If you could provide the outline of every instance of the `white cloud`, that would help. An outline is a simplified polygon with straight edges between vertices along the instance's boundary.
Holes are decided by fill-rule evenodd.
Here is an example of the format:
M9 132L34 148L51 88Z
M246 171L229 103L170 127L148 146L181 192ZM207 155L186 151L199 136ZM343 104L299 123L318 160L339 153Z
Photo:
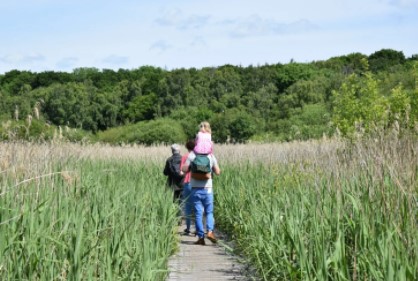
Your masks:
M180 22L182 17L183 17L182 14L181 10L177 8L168 9L161 11L162 15L155 20L156 23L163 26L175 26Z
M121 66L127 63L128 63L129 59L127 56L120 56L112 54L106 57L102 60L103 63L108 64L114 66Z
M285 23L277 21L273 19L264 19L257 15L251 17L246 19L234 21L227 21L231 26L231 30L229 34L234 37L260 36L277 35L300 33L308 32L319 28L314 24L306 20L301 19L290 23Z
M158 40L151 45L150 50L156 50L160 52L163 52L171 48L172 48L172 46L164 40Z
M45 57L39 53L25 54L18 53L14 53L14 54L5 55L1 57L0 56L0 60L4 63L11 64L15 64L24 63L31 64L39 62L45 61Z
M209 23L210 16L206 15L196 15L198 14L185 15L181 10L176 8L177 9L172 9L164 11L161 17L159 17L154 21L159 25L167 27L172 27L183 30L192 29L198 29L203 27Z

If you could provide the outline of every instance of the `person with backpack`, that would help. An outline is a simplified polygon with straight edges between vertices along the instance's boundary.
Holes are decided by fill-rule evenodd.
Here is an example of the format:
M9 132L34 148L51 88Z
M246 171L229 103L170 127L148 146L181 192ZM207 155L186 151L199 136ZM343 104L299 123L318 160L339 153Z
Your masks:
M192 189L192 197L195 214L195 219L196 233L199 239L193 244L200 245L205 245L205 236L203 224L203 214L206 213L206 230L208 231L206 236L212 243L216 243L217 240L213 232L214 228L214 218L213 214L214 208L213 185L212 176L213 174L220 175L221 171L216 158L213 153L209 154L197 154L192 150L181 169L185 173L191 171L191 177L190 182Z
M184 174L181 170L181 159L182 157L180 153L180 146L177 144L173 144L171 147L172 155L168 158L167 158L163 172L164 175L167 176L167 180L166 185L173 190L173 201L180 203Z

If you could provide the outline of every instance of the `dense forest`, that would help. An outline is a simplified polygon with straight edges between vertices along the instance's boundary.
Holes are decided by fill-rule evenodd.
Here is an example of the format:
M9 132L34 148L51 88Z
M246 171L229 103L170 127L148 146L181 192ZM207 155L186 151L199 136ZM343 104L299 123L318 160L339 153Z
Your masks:
M84 68L74 69L71 73L48 71L37 73L26 71L12 70L0 76L0 140L24 139L35 141L61 138L73 141L100 141L114 144L127 143L151 144L156 143L181 142L195 135L199 121L207 120L212 124L214 142L280 141L303 140L341 134L349 136L359 132L366 133L379 128L389 128L396 126L416 130L418 121L418 54L407 58L401 51L383 49L368 56L360 53L354 53L321 61L251 66L246 67L229 65L214 67L167 70L150 66L144 66L130 70L120 69L116 71L108 69Z

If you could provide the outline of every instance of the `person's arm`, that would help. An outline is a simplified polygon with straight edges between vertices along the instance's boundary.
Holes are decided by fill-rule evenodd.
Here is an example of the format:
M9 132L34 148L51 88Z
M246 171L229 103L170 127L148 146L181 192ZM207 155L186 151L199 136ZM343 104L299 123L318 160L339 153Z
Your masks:
M212 172L216 175L220 175L221 171L219 167L218 162L215 156L212 153L212 162L213 160Z
M181 170L183 173L187 173L189 170L189 165L187 160L182 166Z
M221 171L218 165L217 164L213 166L213 171L215 175L220 175Z
M190 158L192 155L192 153L189 153L186 159L181 168L182 172L186 173L189 172L190 168L191 158Z
M165 164L165 166L163 172L164 175L167 176L169 175L169 164L168 159Z

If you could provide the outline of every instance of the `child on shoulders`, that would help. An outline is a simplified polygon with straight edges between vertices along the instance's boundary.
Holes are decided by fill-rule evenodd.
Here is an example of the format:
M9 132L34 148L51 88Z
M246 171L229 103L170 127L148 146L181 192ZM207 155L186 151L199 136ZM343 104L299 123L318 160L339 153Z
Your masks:
M200 123L199 127L199 131L196 136L196 144L194 149L194 153L197 154L211 154L213 151L213 144L211 138L211 129L210 124L206 121Z

